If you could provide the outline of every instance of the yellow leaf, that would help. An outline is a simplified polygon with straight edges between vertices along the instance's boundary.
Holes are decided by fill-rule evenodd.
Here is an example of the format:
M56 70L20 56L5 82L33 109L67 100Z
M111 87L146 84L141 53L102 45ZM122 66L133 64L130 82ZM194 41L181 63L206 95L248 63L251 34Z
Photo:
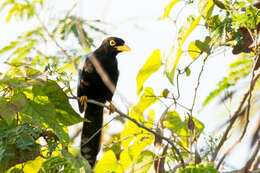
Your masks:
M113 151L112 150L108 150L110 151L105 152L102 158L96 165L94 169L94 172L103 173L112 172L117 170L118 166L117 160L115 155Z
M197 47L194 41L192 41L189 46L188 49L188 53L192 59L196 59L198 55L202 54L201 53L201 50Z
M44 159L43 158L39 156L39 158L38 156L35 160L27 162L26 163L23 169L24 172L37 173L41 167L42 163L46 160Z
M128 149L124 149L120 154L120 164L123 169L124 170L128 169L131 165L132 161L130 157L129 156Z
M180 1L178 0L173 0L173 1L169 3L165 9L163 16L160 18L158 19L164 19L168 17L169 17L169 15L171 11L171 10L176 3Z
M153 51L151 56L149 57L144 65L139 72L136 79L137 81L137 95L138 93L139 95L143 88L143 84L151 74L157 71L160 67L162 63L160 50L158 49Z
M128 149L129 154L133 162L135 163L137 159L143 151L143 150L154 142L154 136L146 133L140 135L138 135L135 140L133 144L134 145L131 145Z

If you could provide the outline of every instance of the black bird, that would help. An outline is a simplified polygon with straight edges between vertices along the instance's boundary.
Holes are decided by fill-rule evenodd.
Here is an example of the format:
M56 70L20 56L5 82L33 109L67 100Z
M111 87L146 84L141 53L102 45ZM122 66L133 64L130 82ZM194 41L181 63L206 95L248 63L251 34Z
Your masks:
M86 106L86 99L90 99L95 100L99 102L105 103L107 101L111 102L118 79L119 73L118 69L118 65L116 57L117 54L123 51L130 51L130 49L125 43L122 39L115 37L109 37L103 41L100 47L93 52L86 55L82 58L80 65L78 80L77 92L77 96L81 99L78 101L79 109L81 113L85 111L84 117L89 121L83 123L83 127L81 139L81 153L85 159L89 162L92 167L94 167L96 161L96 157L99 151L100 145L101 135L101 131L103 120L103 107L94 104L88 103Z

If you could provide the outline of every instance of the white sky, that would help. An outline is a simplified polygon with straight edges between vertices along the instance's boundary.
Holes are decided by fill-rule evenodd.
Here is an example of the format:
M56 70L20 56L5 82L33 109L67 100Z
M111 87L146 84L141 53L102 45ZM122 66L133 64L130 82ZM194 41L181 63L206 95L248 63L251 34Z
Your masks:
M118 56L120 75L117 91L126 98L129 103L134 103L136 99L136 76L139 70L150 55L152 51L159 48L167 55L174 41L176 35L175 26L170 20L159 21L156 19L162 15L165 7L170 1L150 0L81 0L74 13L86 19L100 19L108 23L106 31L112 35L123 38L127 44L131 47L132 52L123 53ZM209 92L216 88L217 83L227 71L229 62L234 60L234 56L229 51L224 55L211 57L207 63L205 70L206 74L202 75L201 85L199 89L198 98L195 108L195 116L205 123L208 132L217 126L213 123L218 119L212 117L216 115L216 107L210 106L198 114L197 112L201 105L200 104L205 98ZM14 20L10 23L6 24L2 16L0 19L0 36L1 40L0 44L0 48L16 38L18 34L29 29L34 27L34 22L15 22ZM190 107L194 92L197 76L201 65L201 61L197 61L191 68L191 75L189 78L185 77L181 78L181 102ZM144 84L147 86L152 86L158 95L166 87L171 88L167 80L157 80L163 76L163 69ZM55 11L49 16L53 16L65 13L75 1L73 0L49 0L47 3L51 2L52 6ZM185 8L181 14L178 21L181 23L189 13L195 13L196 6ZM231 157L233 163L240 163L245 160L246 149L242 150L237 150L240 157ZM200 29L192 33L191 39L204 39L205 31ZM192 60L186 55L180 61L182 67ZM176 16L174 13L183 4L179 4L173 11L171 15ZM120 105L121 100L115 97L114 101ZM98 47L101 40L97 40L96 44ZM4 61L0 58L0 64ZM3 65L0 71L4 71ZM78 109L73 103L75 110ZM244 153L242 158L240 153ZM234 166L240 166L232 164Z

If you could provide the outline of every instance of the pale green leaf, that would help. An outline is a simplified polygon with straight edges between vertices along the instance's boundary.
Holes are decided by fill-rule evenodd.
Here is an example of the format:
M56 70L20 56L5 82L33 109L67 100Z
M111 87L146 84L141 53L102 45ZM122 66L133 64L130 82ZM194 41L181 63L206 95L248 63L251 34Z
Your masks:
M210 17L211 17L212 12L214 7L214 3L213 0L199 0L198 5L198 10L201 15L205 18L208 19Z
M151 56L149 57L144 65L139 72L136 79L137 81L137 95L138 93L139 95L143 88L143 83L148 79L151 74L157 71L160 67L162 63L160 50L158 49L153 51Z
M167 58L166 60L165 71L168 78L171 83L173 84L173 82L174 74L180 58L182 54L182 48L183 44L192 31L196 28L199 23L201 16L200 16L195 19L194 16L190 15L186 20L186 21L180 29L178 33L178 46L173 46L172 50L170 54Z
M167 115L166 120L164 123L165 126L179 136L182 140L182 142L181 140L183 146L186 147L188 146L188 144L187 142L189 134L187 125L188 124L181 120L181 119L179 115L176 111L170 111L166 113L168 114Z
M154 166L154 153L150 151L146 150L147 151L142 152L137 161L135 166L134 167L134 172L137 173L147 173L150 169L150 168ZM151 173L150 171L149 173Z

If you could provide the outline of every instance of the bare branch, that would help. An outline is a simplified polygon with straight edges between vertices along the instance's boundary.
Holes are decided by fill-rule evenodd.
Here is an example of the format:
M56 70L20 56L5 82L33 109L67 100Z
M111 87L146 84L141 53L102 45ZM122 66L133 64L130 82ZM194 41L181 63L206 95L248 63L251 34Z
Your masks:
M212 162L216 159L217 155L219 152L224 143L227 139L227 137L230 131L233 126L233 125L237 119L245 102L252 91L253 90L257 80L260 76L260 71L257 71L257 73L252 80L251 80L249 89L246 91L238 107L234 113L229 121L229 124L227 128L224 133L224 134L216 148L215 152L214 152L211 160Z
M251 157L247 162L245 166L242 171L242 172L246 173L250 168L256 158L258 153L260 149L260 140L258 140L258 143Z

